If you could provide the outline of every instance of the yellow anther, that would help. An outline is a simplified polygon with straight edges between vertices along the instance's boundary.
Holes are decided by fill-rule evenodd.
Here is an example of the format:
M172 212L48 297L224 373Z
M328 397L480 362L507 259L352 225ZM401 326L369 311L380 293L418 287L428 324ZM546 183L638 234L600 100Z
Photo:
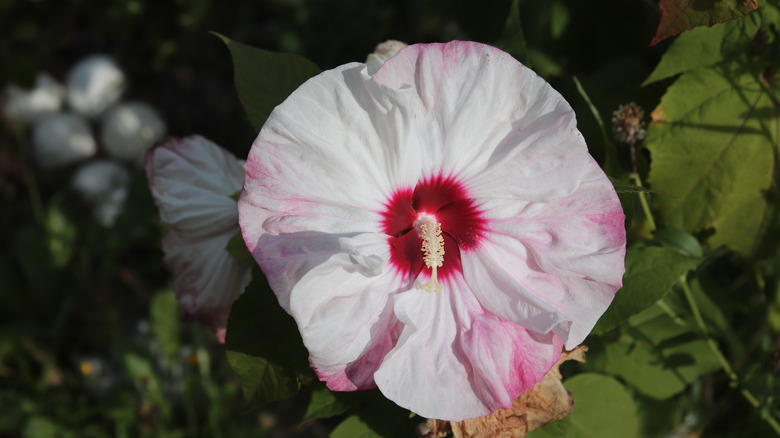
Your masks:
M428 220L420 224L420 232L422 239L422 245L423 259L427 268L431 269L431 277L429 282L422 285L423 289L428 292L440 292L442 288L437 279L437 268L442 267L445 252L444 249L444 240L441 234L441 224L434 220Z

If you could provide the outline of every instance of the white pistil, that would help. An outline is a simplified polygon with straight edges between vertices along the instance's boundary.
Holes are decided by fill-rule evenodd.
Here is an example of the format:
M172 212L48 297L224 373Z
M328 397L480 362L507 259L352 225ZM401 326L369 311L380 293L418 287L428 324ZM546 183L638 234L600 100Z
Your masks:
M422 243L423 259L427 268L431 269L431 277L429 282L422 285L423 289L428 292L440 292L442 287L437 278L437 268L442 267L445 252L444 249L444 241L442 236L441 225L431 216L425 215L418 220Z

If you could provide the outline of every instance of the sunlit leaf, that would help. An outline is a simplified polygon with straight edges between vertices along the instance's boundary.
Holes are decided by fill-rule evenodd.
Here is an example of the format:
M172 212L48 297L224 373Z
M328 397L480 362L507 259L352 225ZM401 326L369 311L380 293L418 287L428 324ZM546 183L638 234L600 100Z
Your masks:
M710 26L739 18L758 8L757 0L708 0L704 1L684 0L660 0L659 5L662 16L655 35L650 44L652 46L665 39L686 30L699 26Z
M626 272L623 279L623 286L617 293L612 303L593 329L593 333L602 333L616 327L633 315L651 306L666 294L679 279L682 274L696 266L699 261L698 258L686 256L670 248L658 247L633 247L628 249L626 256Z
M698 27L681 33L666 51L655 69L642 85L646 85L667 78L698 68L712 66L722 61L744 55L746 51L749 51L762 20L776 21L777 9L764 3L760 10L741 19L718 24L711 27Z
M660 348L623 335L618 341L607 344L606 351L610 373L619 376L644 395L660 400L668 398L682 391L699 376L719 370L720 366L704 340L684 340L666 348ZM666 324L673 324L671 320Z
M638 418L636 404L627 389L615 379L602 375L590 373L583 373L564 381L564 385L571 393L574 400L574 409L571 414L563 419L531 432L526 437L531 438L564 437L569 438L590 438L594 437L605 438L620 438L641 436L639 429L640 424Z
M219 34L215 34L226 44L230 51L233 60L235 84L239 99L242 103L252 125L258 132L274 108L281 103L299 86L308 79L320 73L320 69L313 63L298 55L282 53L276 53L256 48L239 43Z
M652 188L672 195L655 198L655 203L661 223L693 233L708 231L711 235L708 242L713 249L723 244L745 256L754 252L766 226L768 207L765 195L772 184L778 127L776 98L768 92L777 89L779 77L766 77L735 61L710 68L698 69L684 74L671 86L654 112L645 142L652 155L652 164L649 179Z

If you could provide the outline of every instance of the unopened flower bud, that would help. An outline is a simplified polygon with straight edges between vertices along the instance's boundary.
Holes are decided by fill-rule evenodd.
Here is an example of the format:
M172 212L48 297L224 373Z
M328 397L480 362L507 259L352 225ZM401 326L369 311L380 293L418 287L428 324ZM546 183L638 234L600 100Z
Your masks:
M74 176L71 186L83 199L94 206L93 214L96 220L105 227L111 227L123 209L124 203L128 193L128 187L130 176L127 170L116 162L105 160L101 160L88 163L80 167Z
M393 56L399 51L407 46L407 44L396 40L389 40L377 45L373 53L369 54L366 60L366 63L368 67L368 73L372 75L381 67L386 60Z

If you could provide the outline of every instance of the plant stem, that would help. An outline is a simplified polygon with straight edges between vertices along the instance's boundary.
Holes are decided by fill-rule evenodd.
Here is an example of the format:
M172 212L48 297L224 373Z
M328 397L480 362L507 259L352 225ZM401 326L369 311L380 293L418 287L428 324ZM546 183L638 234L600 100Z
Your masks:
M662 297L655 303L678 325L683 326L687 326L684 320L681 319L665 302Z
M645 196L645 192L639 192L638 194L641 205L650 226L653 231L657 228L654 220L651 213L649 205ZM637 165L636 154L636 150L634 142L630 142L630 146L631 158L633 174L633 177L637 186L643 187L641 179L638 170Z
M687 283L687 274L683 274L680 278L680 283L681 287L695 319L706 340L708 346L735 387L739 387L739 383L738 376L736 375L715 341L709 336L707 328L691 290ZM747 388L740 388L740 392L743 396L753 407L757 409L761 408L761 403ZM772 428L780 437L780 425L774 417L768 411L763 411L761 416Z

